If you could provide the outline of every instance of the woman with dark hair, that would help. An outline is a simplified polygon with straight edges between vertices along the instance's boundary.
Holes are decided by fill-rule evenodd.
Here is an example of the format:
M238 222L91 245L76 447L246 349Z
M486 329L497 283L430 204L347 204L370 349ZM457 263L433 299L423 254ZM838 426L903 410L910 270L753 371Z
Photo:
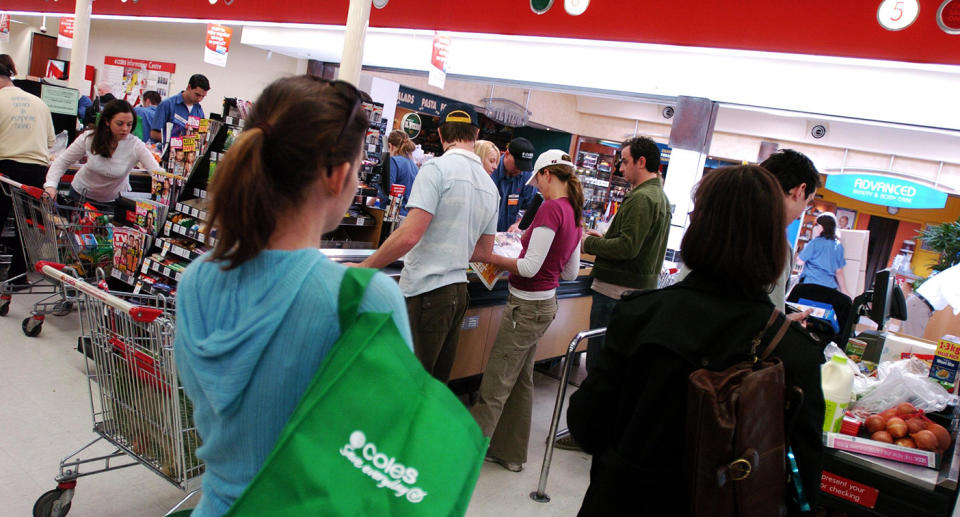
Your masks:
M641 510L644 515L690 515L689 466L684 461L686 428L688 376L700 367L719 372L748 357L752 339L763 330L774 309L767 292L780 275L787 244L783 236L785 217L782 189L774 176L758 166L720 168L705 177L696 189L690 225L682 240L681 256L692 272L680 283L660 290L638 292L624 297L615 307L606 335L606 346L598 351L594 367L571 400L567 418L572 437L593 457L590 482L579 515L626 515ZM799 469L804 495L814 508L819 489L823 450L821 434L825 409L820 377L822 349L799 324L793 322L772 354L783 362L787 389L798 386L805 393L802 405L790 409L797 416L795 426L787 417L786 427ZM781 313L763 340L767 342L785 319ZM798 510L790 500L784 502L793 514Z
M10 73L9 75L11 78L17 75L17 71L13 60L11 56L7 54L0 54L0 65L6 66Z
M72 179L69 198L75 202L85 198L100 204L112 204L122 193L130 190L129 179L130 172L139 163L149 171L163 170L141 140L131 134L136 120L133 109L129 103L123 100L113 100L106 104L103 112L95 128L80 135L64 152L60 154L48 170L44 187L48 195L55 199L59 182L68 167L86 157L86 162Z
M819 236L808 242L798 255L798 262L804 265L800 278L800 283L814 284L838 290L850 297L845 285L843 269L846 264L843 247L839 240L836 216L832 213L826 212L817 217L817 224L822 230Z
M259 471L306 389L341 334L338 318L338 292L347 267L330 260L317 250L323 235L336 229L355 195L368 120L361 103L368 98L349 83L299 76L280 79L267 86L251 109L245 129L220 162L210 188L212 201L209 224L217 231L215 249L186 268L178 288L175 345L176 362L184 388L193 403L196 426L204 444L195 453L205 464L202 498L193 517L224 515ZM359 301L359 312L389 312L407 343L411 342L406 306L396 282L378 272Z

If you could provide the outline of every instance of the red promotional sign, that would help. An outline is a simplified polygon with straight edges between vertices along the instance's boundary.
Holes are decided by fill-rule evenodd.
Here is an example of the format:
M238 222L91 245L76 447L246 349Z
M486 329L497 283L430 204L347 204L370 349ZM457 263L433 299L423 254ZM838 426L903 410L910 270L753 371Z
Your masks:
M435 32L432 45L432 49L428 80L428 84L442 89L444 87L450 43L450 36L444 33Z
M399 197L404 194L406 189L405 185L399 184L391 184L390 195L393 197Z
M131 67L141 69L171 73L175 73L176 63L159 62L110 56L104 57L104 64L122 67Z
M74 17L62 17L59 22L58 39L58 46L64 48L72 48L74 21Z
M821 479L821 491L823 492L871 509L875 507L879 493L879 490L843 477L837 475L824 470Z
M217 24L207 24L206 39L204 54L204 61L208 63L223 67L227 66L226 65L232 34L232 28Z
M0 14L0 41L7 42L9 41L10 23L10 18L8 14Z

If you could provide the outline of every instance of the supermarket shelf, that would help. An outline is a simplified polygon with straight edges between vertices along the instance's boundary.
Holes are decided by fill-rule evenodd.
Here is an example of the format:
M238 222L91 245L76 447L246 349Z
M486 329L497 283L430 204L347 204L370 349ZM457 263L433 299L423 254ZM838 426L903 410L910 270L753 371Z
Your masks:
M186 226L181 225L167 221L164 226L164 234L168 236L174 234L192 239L203 244L206 244L207 235L201 232L187 228ZM216 238L211 236L209 245L216 245Z
M190 206L183 203L178 202L176 205L176 211L177 211L186 215L200 219L206 222L207 218L207 212Z
M207 250L203 249L199 251L184 248L169 239L161 238L157 240L157 244L161 249L161 253L164 257L169 253L181 258L191 261L195 260L201 257Z
M125 273L113 267L110 274L111 278L117 279L131 286L135 286L135 275L131 274Z
M339 226L371 227L376 225L376 219L372 217L345 217L341 222Z
M145 258L141 269L141 273L148 274L151 272L161 275L176 282L179 282L182 274L182 272L175 271L164 265L150 258Z

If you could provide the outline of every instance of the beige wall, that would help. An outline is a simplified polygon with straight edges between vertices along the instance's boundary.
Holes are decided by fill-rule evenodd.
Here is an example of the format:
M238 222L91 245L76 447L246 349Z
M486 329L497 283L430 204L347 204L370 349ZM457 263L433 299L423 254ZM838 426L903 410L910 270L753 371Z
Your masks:
M184 88L191 74L201 73L207 76L212 86L210 95L201 103L206 113L221 113L223 97L238 97L251 100L256 98L265 86L278 77L297 73L299 60L275 53L268 60L266 51L239 43L241 26L233 26L233 39L226 68L203 63L203 55L206 25L201 23L176 23L99 20L92 20L88 53L88 65L97 67L99 80L105 56L113 56L176 63L176 71L173 77L173 92ZM11 23L10 43L0 43L0 53L9 53L14 59L21 76L25 76L29 65L30 33L40 30L41 18L13 15L14 20L26 22L30 25ZM47 17L48 34L56 35L59 18ZM60 57L69 60L69 51L61 49Z
M0 42L0 54L9 54L14 61L18 74L18 78L25 78L29 72L31 49L32 33L41 33L42 17L19 16L13 15L12 19L23 23L10 22L10 37L8 42ZM59 24L59 18L53 17L48 17L46 22L48 30L45 35L56 37ZM58 59L69 59L69 49L59 49Z
M203 55L206 25L202 24L143 22L130 22L118 23L107 20L94 20L92 24L88 57L89 64L101 70L106 56L114 56L176 63L176 69L171 90L175 92L184 88L192 74L201 73L209 79L211 87L208 97L201 103L206 113L221 113L223 97L238 97L251 100L255 99L265 86L276 78L297 73L297 59L273 53L269 60L265 51L239 43L241 27L233 26L233 39L226 68L203 63Z

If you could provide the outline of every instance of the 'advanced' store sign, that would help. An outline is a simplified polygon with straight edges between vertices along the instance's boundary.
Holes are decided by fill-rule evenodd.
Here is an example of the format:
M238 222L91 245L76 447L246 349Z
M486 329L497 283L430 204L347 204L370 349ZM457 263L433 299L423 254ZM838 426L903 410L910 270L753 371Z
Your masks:
M828 176L825 187L829 190L860 201L887 206L918 209L930 209L943 208L946 204L947 194L927 186L905 180L875 175L851 175L832 175Z

